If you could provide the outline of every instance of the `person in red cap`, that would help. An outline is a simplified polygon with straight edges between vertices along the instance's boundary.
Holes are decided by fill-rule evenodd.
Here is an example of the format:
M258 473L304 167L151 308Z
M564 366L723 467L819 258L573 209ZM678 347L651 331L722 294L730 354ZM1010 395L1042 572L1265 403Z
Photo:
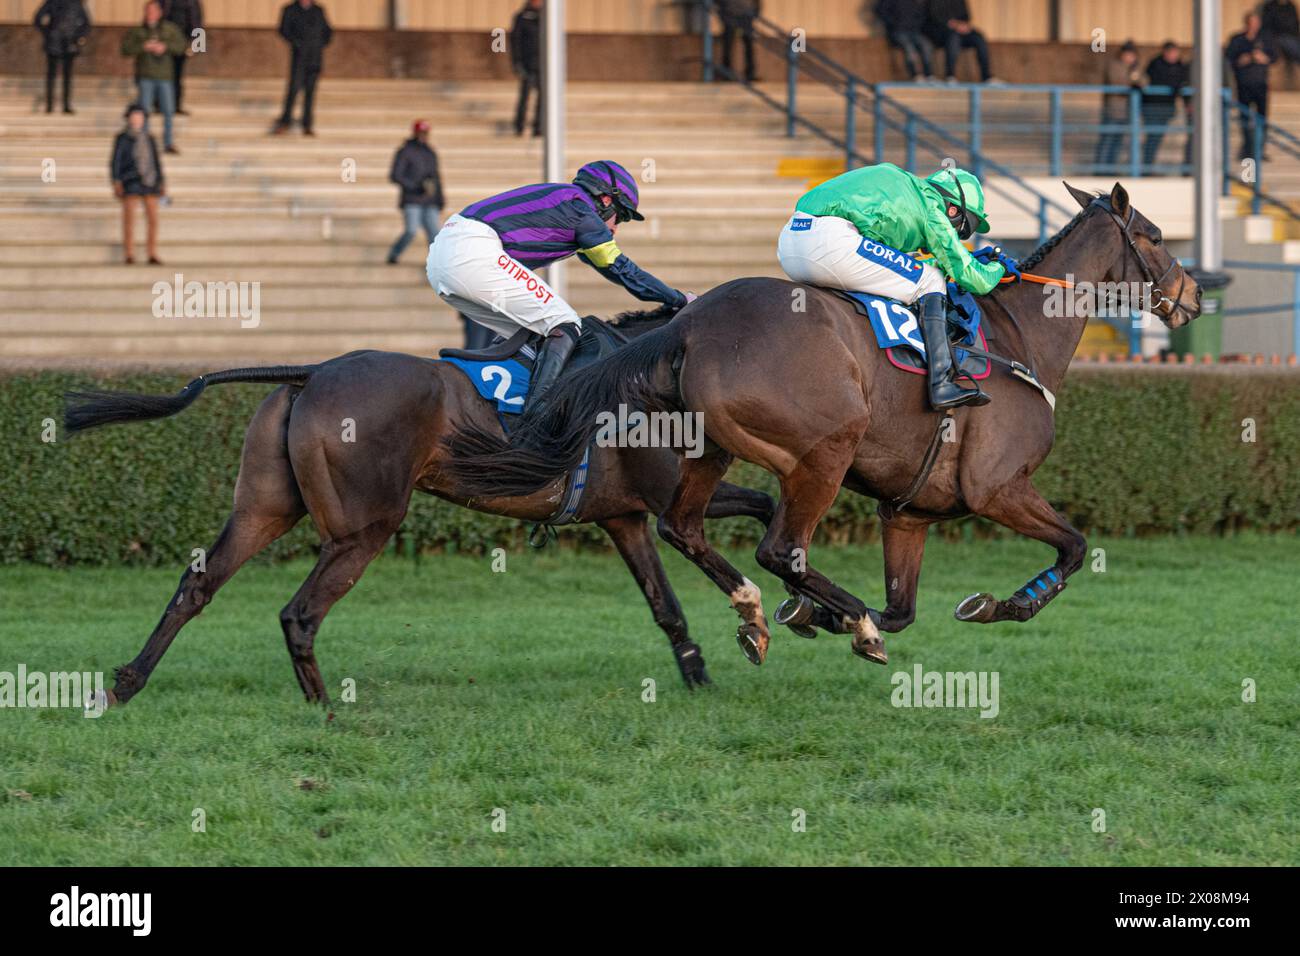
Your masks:
M403 213L404 229L389 251L386 263L394 265L414 237L418 229L422 227L430 245L438 232L440 215L445 202L436 153L429 144L430 123L420 118L413 123L412 136L395 153L389 179L400 187L399 206Z

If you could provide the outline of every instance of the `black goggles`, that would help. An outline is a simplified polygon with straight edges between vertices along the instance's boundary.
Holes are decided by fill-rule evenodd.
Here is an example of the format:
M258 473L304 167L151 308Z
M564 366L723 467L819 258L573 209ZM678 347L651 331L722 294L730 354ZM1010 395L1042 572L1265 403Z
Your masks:
M945 199L948 207L947 215L959 238L963 240L971 238L975 233L977 218L968 208L965 201L964 192L960 182L953 173L953 179L957 189L957 196L937 184L934 186Z

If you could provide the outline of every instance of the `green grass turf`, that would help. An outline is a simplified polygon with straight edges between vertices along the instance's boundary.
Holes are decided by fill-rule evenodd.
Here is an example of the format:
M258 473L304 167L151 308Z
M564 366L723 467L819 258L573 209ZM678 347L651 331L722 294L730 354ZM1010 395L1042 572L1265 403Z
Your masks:
M1300 864L1300 657L1296 652L1294 536L1092 541L1106 550L1106 572L1081 571L1058 601L1029 625L960 625L950 612L962 595L985 588L1005 597L1050 559L1043 546L1021 541L930 542L916 625L891 639L888 669L852 658L843 636L804 642L779 627L765 666L748 665L733 641L736 620L724 597L674 554L667 561L716 686L689 694L633 582L614 554L510 554L507 573L492 573L490 557L382 558L327 620L316 646L328 687L355 678L358 701L334 704L334 720L300 700L276 616L310 566L248 566L181 635L142 694L96 721L69 710L0 710L0 864ZM110 669L135 656L174 587L177 571L0 567L0 670ZM998 671L1001 713L990 720L971 710L891 707L891 674L921 664L929 671ZM813 563L876 605L882 592L880 549L814 550ZM782 592L746 553L732 557L764 590L769 615ZM1242 702L1244 678L1258 682L1257 702ZM194 808L206 811L206 833L191 832ZM657 681L657 701L642 702L643 679ZM493 808L505 809L506 832L492 830ZM1106 832L1093 832L1093 808L1105 810ZM794 811L806 811L806 831L793 830Z

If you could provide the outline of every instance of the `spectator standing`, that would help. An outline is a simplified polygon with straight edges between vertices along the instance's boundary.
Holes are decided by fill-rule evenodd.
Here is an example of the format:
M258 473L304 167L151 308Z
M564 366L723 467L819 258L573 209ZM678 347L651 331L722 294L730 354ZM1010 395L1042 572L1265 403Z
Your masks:
M143 105L136 103L128 107L125 116L127 121L126 128L116 136L110 161L110 172L114 194L123 204L123 240L126 264L134 264L134 243L133 230L137 207L144 206L147 224L147 251L149 264L161 265L157 252L158 214L159 198L165 194L165 180L156 143L146 128L147 115Z
M431 245L439 229L439 216L445 204L437 156L429 143L430 123L421 119L413 123L412 136L396 152L390 173L390 180L399 185L399 204L404 220L404 230L391 248L386 261L390 264L395 264L421 226Z
M150 0L145 4L143 24L130 29L124 35L121 46L121 54L134 59L139 90L140 103L147 113L157 108L164 116L164 148L167 153L178 154L173 141L173 117L175 109L174 59L184 53L187 43L174 23L163 19L161 2Z
M1244 18L1244 31L1230 37L1225 54L1235 76L1237 102L1248 109L1240 117L1243 139L1239 159L1255 158L1258 162L1261 157L1254 155L1256 117L1266 120L1267 114L1269 67L1276 57L1272 44L1262 32L1262 19L1258 14L1250 13Z
M757 80L754 56L754 21L761 12L761 0L717 0L717 7L723 28L721 37L722 65L730 78L736 75L733 69L732 53L737 33L742 40L745 62L744 80L751 83Z
M525 4L517 13L513 21L510 33L510 51L512 68L520 82L514 121L515 136L522 136L524 128L530 94L537 93L533 117L533 136L540 136L542 129L542 97L540 81L540 37L542 0L526 0Z
M1275 50L1292 63L1300 62L1300 16L1293 0L1270 0L1261 7L1262 23L1262 31Z
M902 51L910 79L926 82L932 81L932 58L934 46L925 34L926 18L925 0L877 0L874 12L885 29L889 44Z
M290 45L292 51L289 78L283 112L272 132L277 135L285 132L291 127L293 107L299 92L303 94L302 124L304 135L314 137L313 110L316 85L323 66L323 50L332 40L332 30L323 8L312 0L292 0L283 8L279 29L280 36Z
M1129 39L1121 48L1118 56L1106 57L1102 81L1105 86L1140 88L1145 85L1146 80L1139 64L1138 50L1133 41ZM1095 160L1102 173L1111 172L1126 135L1121 131L1103 131L1099 138ZM1100 124L1112 126L1127 123L1129 118L1130 96L1124 93L1105 93Z
M186 47L183 53L174 57L175 111L178 115L189 116L183 105L183 74L187 59L192 53L195 30L203 30L203 16L201 0L164 0L164 18L177 26L185 40Z
M927 32L935 44L945 49L946 80L950 83L956 82L956 66L963 49L974 49L978 61L981 83L1000 83L991 75L990 58L987 41L981 32L974 28L966 0L929 0L927 10Z
M74 61L87 41L91 27L91 21L82 0L44 0L35 15L34 24L42 34L47 63L46 86L46 113L52 113L56 75L61 63L63 73L62 96L64 114L74 114L71 104L71 90Z
M1186 112L1190 117L1191 102L1178 92L1190 82L1190 68L1183 62L1178 45L1172 41L1167 41L1163 44L1161 53L1148 64L1146 71L1149 87L1168 88L1168 92L1147 92L1144 96L1142 106L1142 118L1146 131L1143 144L1143 163L1146 168L1154 164L1161 144L1177 111L1176 104L1181 101ZM1187 150L1190 154L1190 133Z

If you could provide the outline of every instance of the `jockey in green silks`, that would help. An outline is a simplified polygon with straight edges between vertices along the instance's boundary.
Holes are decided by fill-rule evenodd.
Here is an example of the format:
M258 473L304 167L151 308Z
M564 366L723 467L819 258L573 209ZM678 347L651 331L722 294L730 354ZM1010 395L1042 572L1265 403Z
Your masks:
M779 237L778 256L783 269L793 281L892 298L909 305L919 302L929 376L930 402L937 409L986 404L989 398L976 386L956 381L947 330L947 279L977 296L991 292L1009 269L1018 275L1014 261L991 247L974 256L962 243L973 235L989 233L983 188L974 174L959 168L944 168L924 180L890 163L853 169L810 190L796 203L796 210ZM923 263L908 253L927 251L933 259Z

